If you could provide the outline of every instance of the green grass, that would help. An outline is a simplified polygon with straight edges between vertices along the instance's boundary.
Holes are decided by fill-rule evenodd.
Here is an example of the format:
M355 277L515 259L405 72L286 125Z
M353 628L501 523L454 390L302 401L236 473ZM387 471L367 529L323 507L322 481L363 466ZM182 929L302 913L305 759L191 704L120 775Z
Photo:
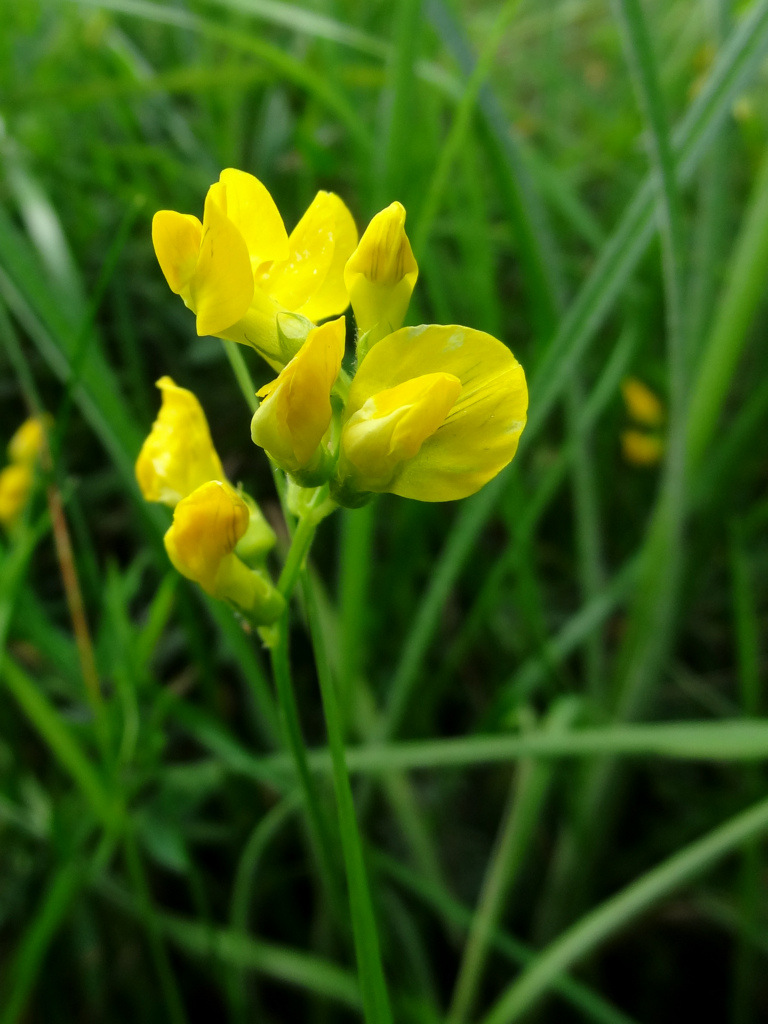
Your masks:
M686 1018L749 1024L768 1013L765 784L768 759L766 477L768 216L768 0L672 0L353 3L349 0L23 0L0 20L0 439L4 444L31 408L53 414L53 465L41 472L21 527L0 541L0 1021L266 1021L671 1023ZM200 212L206 188L226 165L252 171L271 189L290 229L320 187L339 192L362 227L379 208L400 199L421 271L408 322L464 323L501 337L527 370L530 414L515 462L475 496L453 505L425 505L384 494L368 507L297 525L284 511L281 482L248 437L254 390L271 376L251 351L195 336L191 315L167 289L151 249L150 220L158 208ZM173 572L161 542L170 514L141 500L132 466L160 402L153 382L165 373L200 396L228 474L256 496L281 537L271 566L291 604L271 653L234 615ZM623 461L621 380L632 374L653 387L665 405L663 464L640 469Z

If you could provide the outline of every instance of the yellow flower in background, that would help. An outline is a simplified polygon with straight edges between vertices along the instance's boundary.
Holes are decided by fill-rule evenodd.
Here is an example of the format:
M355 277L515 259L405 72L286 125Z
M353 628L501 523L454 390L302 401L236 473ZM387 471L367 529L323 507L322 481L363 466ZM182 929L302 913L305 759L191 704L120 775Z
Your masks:
M418 267L404 228L406 211L398 201L373 217L345 268L344 278L363 345L359 355L363 357L373 344L402 326L418 276Z
M382 339L368 352L351 384L342 433L336 489L343 502L356 492L385 491L424 501L443 501L463 498L477 491L513 459L526 419L528 396L524 372L508 348L492 336L466 327L429 325L402 329Z
M341 317L311 330L298 354L289 362L276 379L256 393L262 400L252 419L251 432L253 442L263 448L285 471L295 474L301 471L322 473L324 454L321 443L332 420L331 391L338 376L344 354L346 327L345 318Z
M665 414L663 405L658 397L639 379L631 377L623 380L621 386L622 394L629 416L639 424L650 427L659 427L664 420Z
M172 507L202 484L212 480L224 481L226 477L213 443L205 414L196 396L190 391L176 385L170 376L164 376L155 383L162 395L161 409L143 445L137 460L135 470L140 489L146 500L160 502Z
M34 464L42 452L44 447L46 435L53 422L52 417L48 415L37 417L31 417L24 421L12 437L8 445L7 451L10 462L17 463Z
M12 528L19 518L28 500L34 480L34 467L26 463L13 463L0 470L0 524L7 529Z
M171 562L182 575L198 584L213 597L231 602L257 624L270 624L278 619L284 608L284 601L264 573L250 568L235 554L236 545L246 535L250 520L250 509L243 499L227 482L212 480L201 485L177 504L172 525L165 534L164 543Z
M34 481L34 467L44 449L46 434L52 423L52 418L47 415L31 417L24 421L14 434L6 447L10 464L0 471L0 523L7 529L11 529L18 520L28 500Z
M621 436L622 452L624 460L634 466L643 467L653 466L661 460L664 450L664 442L659 430L665 419L665 410L663 404L653 391L637 378L631 377L625 379L621 385L622 394L629 417L647 430L632 428L624 431Z
M656 465L661 459L664 451L664 442L658 435L647 433L633 429L629 429L622 432L621 439L623 456L626 462L639 467Z
M196 217L163 209L154 215L152 231L155 252L169 286L195 314L198 335L213 335L252 346L277 370L297 352L303 338L286 340L278 331L277 314L288 311L315 322L344 312L349 302L344 279L344 267L357 244L357 229L347 207L336 194L320 191L289 237L273 199L263 184L248 173L228 167L207 193L202 224Z

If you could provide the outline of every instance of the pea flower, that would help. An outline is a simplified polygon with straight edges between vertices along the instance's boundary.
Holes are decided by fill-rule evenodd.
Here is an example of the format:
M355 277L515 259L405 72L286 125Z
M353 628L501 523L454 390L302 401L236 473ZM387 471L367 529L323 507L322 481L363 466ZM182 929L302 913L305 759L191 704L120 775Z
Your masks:
M331 455L321 443L332 421L331 392L340 370L345 348L346 319L342 317L311 330L303 346L275 379L256 393L262 400L252 419L251 430L253 442L262 447L285 470L310 485L322 482L331 474L328 465Z
M212 480L201 485L177 504L172 525L164 536L165 547L172 564L185 577L199 584L209 595L233 604L255 624L262 625L273 623L280 617L284 608L283 599L264 572L249 568L235 553L236 546L249 529L250 509L243 499L227 482Z
M9 531L19 519L33 488L35 465L43 450L46 432L50 425L50 416L31 417L24 421L11 438L7 448L9 464L0 471L0 524Z
M630 418L645 429L642 430L632 427L622 432L621 439L622 453L625 461L634 466L647 467L655 465L661 460L664 450L664 441L659 431L664 421L665 415L664 406L658 397L639 379L631 377L625 379L621 386L622 394L627 412Z
M195 314L198 335L213 335L251 346L278 371L297 352L312 322L343 313L349 301L344 279L344 266L357 244L357 229L347 207L337 195L320 190L289 237L278 210L267 188L253 175L228 167L207 192L202 223L194 216L163 209L155 214L152 227L153 243L160 266L170 287ZM306 328L298 338L278 331L278 316L287 311L307 320Z
M418 267L404 228L406 213L400 202L394 202L373 217L345 268L344 275L359 333L358 355L361 359L373 344L402 326L418 276Z
M172 507L203 483L212 480L225 481L225 474L212 440L207 420L198 399L191 391L176 385L172 378L166 375L155 382L162 395L161 409L142 447L136 463L136 477L145 500L164 503Z
M477 491L513 459L526 419L528 397L524 371L508 348L492 336L466 327L429 325L402 329L381 339L365 356L351 384L343 419L338 467L331 490L342 504L359 504L365 492L386 491L423 501L443 501L463 498Z
M138 483L144 499L173 507L201 486L211 481L218 481L230 486L212 440L206 416L197 398L190 390L180 387L167 375L156 381L162 396L161 409L140 451L135 468ZM240 494L249 509L249 526L238 546L238 552L250 564L258 565L275 544L276 537L254 500L244 494Z

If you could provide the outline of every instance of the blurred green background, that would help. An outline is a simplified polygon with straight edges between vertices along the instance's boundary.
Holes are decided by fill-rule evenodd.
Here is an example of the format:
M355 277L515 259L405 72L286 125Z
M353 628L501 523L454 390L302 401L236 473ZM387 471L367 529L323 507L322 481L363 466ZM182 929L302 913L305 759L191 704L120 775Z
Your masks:
M533 0L508 4L453 0L207 0L19 0L0 15L0 442L5 443L35 402L54 415L54 471L38 487L23 524L0 548L0 1022L344 1021L362 1018L346 907L328 898L280 734L265 657L231 614L171 571L160 540L171 515L140 500L132 464L160 404L154 381L166 373L200 397L230 480L242 480L281 531L280 511L266 459L249 441L249 412L220 341L195 336L192 316L168 290L151 249L150 218L161 207L200 215L207 188L227 165L253 172L269 187L290 230L320 187L338 192L362 228L379 208L400 199L421 271L408 322L469 324L507 342L528 373L531 416L515 463L476 497L454 505L425 505L385 495L364 510L337 513L322 525L311 563L351 746L367 748L350 759L395 1021L458 1021L752 1022L768 1018L768 940L765 680L768 573L766 281L768 277L768 2ZM42 484L62 501L104 698L110 753L88 703ZM663 460L641 467L624 458L621 435L633 425L620 390L626 377L639 377L664 403ZM292 638L295 681L307 743L326 744L312 654L299 606ZM333 794L322 752L317 772L334 829ZM250 351L243 354L257 386L272 376Z

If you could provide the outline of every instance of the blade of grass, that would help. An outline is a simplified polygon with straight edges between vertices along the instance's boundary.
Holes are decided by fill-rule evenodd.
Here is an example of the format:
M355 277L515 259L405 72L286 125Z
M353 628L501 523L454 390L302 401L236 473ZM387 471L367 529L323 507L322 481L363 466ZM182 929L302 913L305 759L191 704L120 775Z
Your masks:
M69 0L84 7L93 7L194 32L238 50L248 52L278 73L286 80L302 88L333 114L345 125L352 139L362 153L369 153L373 144L368 132L353 106L328 76L314 72L308 64L292 57L282 49L255 35L245 34L194 14L180 7L153 3L148 0Z
M100 776L80 746L63 718L43 694L37 683L7 654L0 665L0 674L4 683L32 726L79 789L94 814L110 833L118 828L122 819L122 810L107 790Z
M377 867L401 886L437 912L443 919L447 926L468 929L473 919L472 911L440 888L422 878L393 858L379 851L375 851L374 860ZM636 1024L633 1020L582 983L565 975L561 975L553 980L553 990L586 1018L599 1024ZM512 963L526 965L533 963L537 956L536 950L497 928L492 931L489 940L493 949Z
M689 473L695 473L702 463L707 449L716 431L724 403L739 359L749 335L749 328L764 294L765 280L768 273L768 151L766 149L749 201L727 270L726 282L718 303L714 321L692 386L687 433L687 464Z
M345 756L349 772L355 774L385 774L397 771L436 770L504 763L523 758L590 758L615 756L700 761L744 762L768 760L768 719L735 719L722 722L698 721L646 725L628 724L580 729L554 736L538 731L521 734L500 734L346 747ZM258 757L245 750L234 738L224 735L186 710L176 718L186 731L206 749L215 754L227 770L259 783L287 789L295 772L291 759L286 753ZM328 749L313 749L308 752L308 764L313 772L328 773L332 768Z
M68 860L57 869L47 883L44 894L16 949L8 972L0 1024L17 1024L25 1012L30 993L39 975L44 957L85 880L81 865L75 860Z
M539 954L535 960L501 996L482 1020L481 1024L508 1024L519 1019L542 999L556 979L668 895L691 882L747 841L760 835L768 829L768 800L763 800L725 822L636 879L624 889L601 904L582 918Z
M540 820L543 806L548 796L554 769L551 763L524 760L520 763L510 788L506 807L485 873L464 948L447 1017L447 1024L456 1024L469 1019L474 1009L493 933L497 930L509 900L509 895L524 859L530 850L532 836ZM555 703L543 725L544 730L568 729L580 707L579 701L568 699Z

